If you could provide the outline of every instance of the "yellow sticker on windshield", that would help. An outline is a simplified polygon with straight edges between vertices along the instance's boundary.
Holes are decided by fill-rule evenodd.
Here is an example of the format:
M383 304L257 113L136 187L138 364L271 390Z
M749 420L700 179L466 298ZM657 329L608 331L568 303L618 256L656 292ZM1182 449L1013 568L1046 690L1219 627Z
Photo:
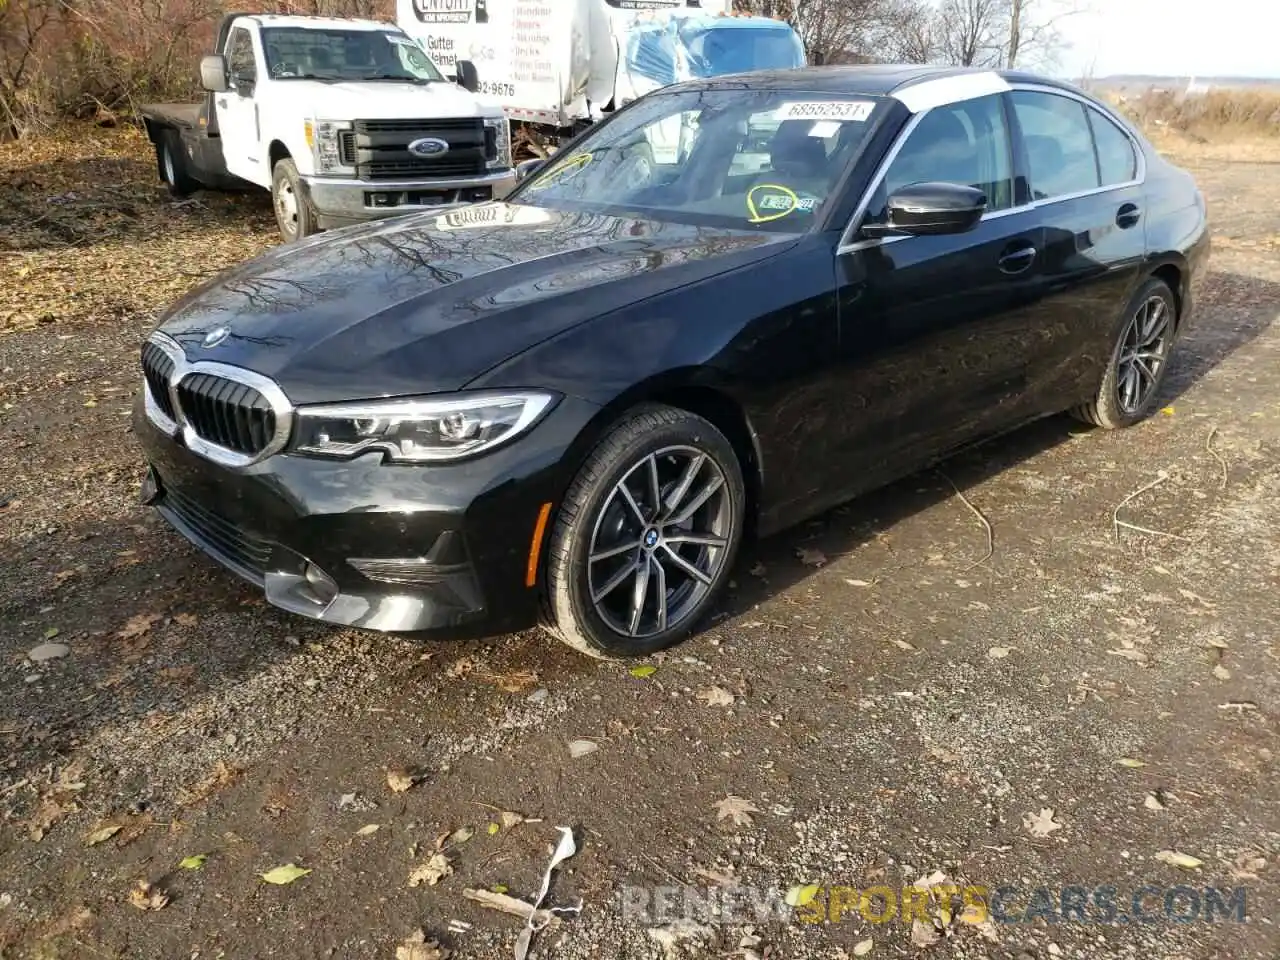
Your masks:
M776 184L758 184L749 190L746 200L750 223L764 223L780 219L790 214L799 206L800 200L796 193L788 187ZM771 191L762 195L763 191Z

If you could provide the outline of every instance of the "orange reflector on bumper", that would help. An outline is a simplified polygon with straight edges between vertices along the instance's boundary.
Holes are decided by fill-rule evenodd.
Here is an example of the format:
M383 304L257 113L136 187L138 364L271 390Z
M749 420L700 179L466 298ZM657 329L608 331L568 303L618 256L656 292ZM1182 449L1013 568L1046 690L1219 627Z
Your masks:
M533 587L536 583L541 546L552 506L550 502L542 504L538 514L533 533L528 559L526 575L526 587Z

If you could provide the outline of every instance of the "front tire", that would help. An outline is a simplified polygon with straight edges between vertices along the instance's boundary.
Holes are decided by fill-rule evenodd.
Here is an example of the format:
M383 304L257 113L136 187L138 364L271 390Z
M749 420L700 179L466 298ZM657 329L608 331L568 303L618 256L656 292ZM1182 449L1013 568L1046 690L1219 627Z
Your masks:
M690 412L667 406L647 405L634 409L599 442L571 484L558 515L547 553L545 626L560 639L582 653L605 659L643 656L677 644L689 636L726 586L742 537L746 498L741 466L732 445L712 423Z
M307 198L294 161L287 157L278 161L273 169L272 188L272 200L278 226L283 240L288 243L310 236L318 232L317 217Z
M1070 411L1074 416L1088 423L1107 429L1127 428L1149 416L1157 401L1166 373L1179 322L1176 297L1164 281L1153 278L1142 285L1127 306L1121 320L1111 356L1096 395L1091 401Z

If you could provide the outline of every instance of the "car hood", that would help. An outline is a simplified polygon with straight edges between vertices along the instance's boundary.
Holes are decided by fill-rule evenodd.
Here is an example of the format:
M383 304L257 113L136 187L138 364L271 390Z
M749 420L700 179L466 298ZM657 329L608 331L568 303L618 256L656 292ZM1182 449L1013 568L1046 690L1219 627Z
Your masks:
M335 83L297 79L287 81L290 98L306 115L325 120L348 121L359 119L390 119L419 118L446 119L502 115L501 107L496 102L477 97L458 85L447 82L434 82L426 84L398 83L391 81L341 82Z
M796 241L796 236L711 228L494 202L386 220L325 234L269 252L206 282L171 307L159 327L180 343L190 359L219 361L271 376L297 404L456 390L497 364L561 332L632 303L761 259Z

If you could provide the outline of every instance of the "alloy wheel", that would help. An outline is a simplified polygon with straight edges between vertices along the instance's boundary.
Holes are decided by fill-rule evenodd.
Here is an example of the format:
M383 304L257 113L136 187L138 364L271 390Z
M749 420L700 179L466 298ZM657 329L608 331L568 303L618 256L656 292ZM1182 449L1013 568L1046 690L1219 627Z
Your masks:
M674 629L696 614L726 564L734 514L725 473L710 455L693 447L681 445L658 450L631 466L605 497L592 532L587 562L587 591L596 612L611 629L627 637L642 639Z
M1126 414L1133 414L1146 404L1155 390L1168 357L1172 330L1172 312L1163 296L1151 296L1141 305L1130 320L1123 337L1117 363L1116 391L1120 408Z

